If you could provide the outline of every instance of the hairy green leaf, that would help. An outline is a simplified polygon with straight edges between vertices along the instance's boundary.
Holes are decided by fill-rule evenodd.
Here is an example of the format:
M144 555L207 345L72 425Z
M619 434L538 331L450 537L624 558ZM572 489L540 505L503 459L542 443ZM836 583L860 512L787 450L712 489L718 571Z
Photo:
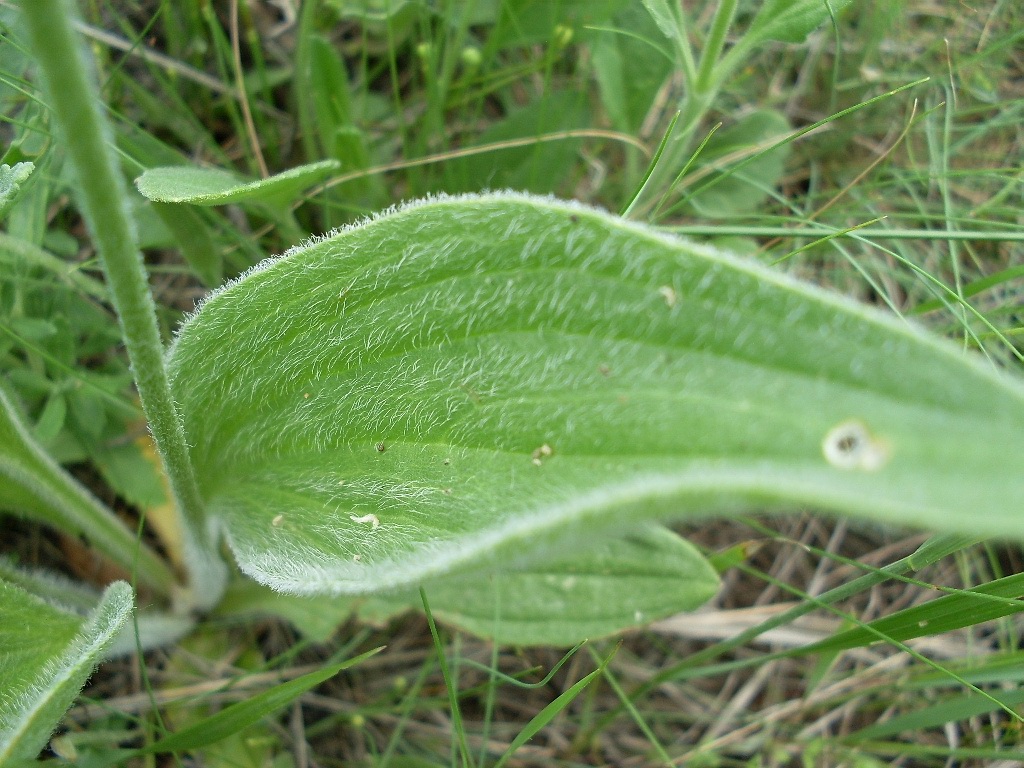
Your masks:
M34 170L35 166L33 162L17 162L13 167L7 164L0 164L0 216L6 213L7 209L14 204L23 186Z
M280 590L298 593L367 593L409 586L463 568L494 565L513 555L555 559L574 543L635 529L642 520L701 516L752 509L805 507L902 524L1020 537L1024 441L1024 387L911 325L743 260L581 206L511 194L489 194L417 203L290 252L213 295L183 328L167 360L202 492L244 571Z
M211 206L245 202L263 202L292 197L302 190L322 180L340 168L340 163L334 159L300 166L268 178L254 181L241 179L237 176L221 169L186 166L174 166L154 168L146 171L136 181L136 185L142 195L152 201L167 203L186 203Z
M0 579L9 585L23 590L53 606L57 606L70 615L85 616L92 613L102 600L101 592L91 586L44 569L19 566L10 559L0 556ZM195 619L188 615L172 614L150 607L139 612L132 623L123 625L114 639L104 650L105 657L112 658L133 653L140 647L147 649L165 646L181 637L194 627Z
M0 581L0 669L4 671L0 688L0 766L33 759L45 745L58 722L80 691L104 651L127 621L132 612L132 591L127 583L117 582L108 587L95 611L87 618L39 598L4 580Z
M644 625L680 611L696 608L714 595L720 585L717 573L688 541L656 524L623 539L603 540L590 548L573 547L571 553L550 561L532 563L518 569L511 566L440 579L424 584L435 617L480 636L515 645L568 645ZM316 642L325 642L350 615L357 613L364 620L378 625L405 611L422 607L418 590L362 598L286 595L244 578L230 585L217 611L223 616L277 615L291 622L302 634Z

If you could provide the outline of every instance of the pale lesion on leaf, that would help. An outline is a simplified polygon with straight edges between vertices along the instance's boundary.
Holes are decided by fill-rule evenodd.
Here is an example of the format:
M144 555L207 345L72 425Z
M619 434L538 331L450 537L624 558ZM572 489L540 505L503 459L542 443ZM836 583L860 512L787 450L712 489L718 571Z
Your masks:
M890 447L886 441L873 435L864 423L857 419L848 419L831 428L822 440L822 452L827 462L834 467L845 470L854 470L875 471L881 469L887 462L890 456Z
M544 459L551 457L554 453L553 449L547 442L538 447L531 454L531 461L536 466L542 466Z

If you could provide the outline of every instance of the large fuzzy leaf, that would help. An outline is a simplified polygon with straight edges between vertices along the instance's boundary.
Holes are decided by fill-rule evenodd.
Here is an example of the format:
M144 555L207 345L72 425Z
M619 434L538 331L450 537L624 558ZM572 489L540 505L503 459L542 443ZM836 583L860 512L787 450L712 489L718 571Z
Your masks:
M108 587L94 612L87 618L39 598L8 582L0 580L0 668L3 672L0 688L0 765L13 765L34 758L45 745L54 728L80 691L102 654L128 620L132 610L132 590L125 582L118 582Z
M169 369L209 513L219 518L241 568L261 581L291 593L371 592L408 585L464 567L494 566L510 556L544 558L573 544L636 528L641 520L756 509L805 507L933 528L1024 537L1024 390L1014 381L903 322L761 267L580 206L509 193L436 200L406 207L269 262L210 298L183 328L169 356Z

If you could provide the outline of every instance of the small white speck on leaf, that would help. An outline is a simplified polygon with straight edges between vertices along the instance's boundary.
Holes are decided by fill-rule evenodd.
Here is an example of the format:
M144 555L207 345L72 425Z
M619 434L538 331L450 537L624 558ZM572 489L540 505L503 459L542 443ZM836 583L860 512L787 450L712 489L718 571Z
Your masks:
M532 463L536 466L541 466L544 459L552 456L554 452L552 448L549 444L545 443L531 453Z
M351 520L357 523L371 523L371 530L376 530L380 525L379 519L375 514L369 513L362 516L349 515Z
M272 519L271 523L273 527L279 527L283 522L284 518L283 514L278 514Z
M354 562L360 562L361 560L361 555L359 554L354 554L352 558Z
M387 448L386 442L382 440L377 442L375 446L376 450L381 453L386 452Z
M662 297L669 308L671 308L675 306L678 300L678 293L671 287L666 285L658 287L658 292Z
M822 442L822 451L827 463L839 469L873 471L881 469L888 461L890 454L889 447L885 441L875 437L860 420L850 419L842 422L828 431Z

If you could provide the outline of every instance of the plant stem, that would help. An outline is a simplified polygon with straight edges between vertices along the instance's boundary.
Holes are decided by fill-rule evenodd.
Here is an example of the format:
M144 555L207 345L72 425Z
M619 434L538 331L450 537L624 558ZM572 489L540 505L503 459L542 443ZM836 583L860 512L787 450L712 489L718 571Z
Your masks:
M724 47L728 32L734 18L737 6L737 0L721 0L716 11L700 60L696 81L694 85L697 93L702 94L716 89L716 82L721 80L715 72Z
M204 519L203 506L189 456L183 428L175 408L163 362L163 350L156 319L154 303L128 212L126 188L110 147L108 127L100 111L97 90L84 49L73 32L70 9L63 0L22 0L21 7L27 22L34 54L50 99L50 105L77 178L77 193L82 212L96 245L106 275L143 408L168 475L177 504L192 589L187 601L198 607L209 607L219 599L225 572Z
M654 167L645 185L646 200L638 209L649 214L659 197L663 203L668 196L674 180L681 170L692 147L696 129L714 101L721 86L730 73L722 64L725 43L738 6L738 0L720 0L696 68L688 44L687 31L680 22L676 49L681 61L677 62L683 74L685 91L679 103L678 119L669 130L664 141L665 149L658 164Z

